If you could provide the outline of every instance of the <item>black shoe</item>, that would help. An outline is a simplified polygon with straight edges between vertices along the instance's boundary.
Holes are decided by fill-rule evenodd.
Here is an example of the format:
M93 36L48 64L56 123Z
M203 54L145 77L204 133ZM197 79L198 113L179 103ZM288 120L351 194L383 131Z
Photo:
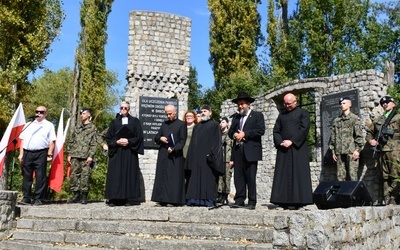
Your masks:
M223 199L221 203L223 204L221 205L228 205L228 200L227 199Z
M245 206L243 201L243 203L239 202L234 202L236 203L230 206L232 208L244 208Z
M30 204L31 204L31 199L27 198L23 198L20 202L20 203L25 205Z
M250 210L255 210L255 205L250 204L245 207Z
M33 204L33 205L37 206L38 205L42 205L43 204L41 200L37 199L36 199Z

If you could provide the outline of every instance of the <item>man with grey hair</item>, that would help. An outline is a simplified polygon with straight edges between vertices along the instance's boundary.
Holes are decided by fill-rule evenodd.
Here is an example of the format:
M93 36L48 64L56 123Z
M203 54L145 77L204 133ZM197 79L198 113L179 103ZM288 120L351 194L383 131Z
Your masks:
M188 206L201 206L214 207L217 196L217 192L218 176L224 174L225 168L222 161L221 142L221 133L219 124L211 119L211 108L208 104L201 107L201 122L194 127L185 165L190 174L186 197Z
M175 206L179 206L185 204L185 188L184 167L183 148L185 144L187 135L187 128L185 123L177 118L177 110L175 106L171 105L167 105L165 108L165 113L167 117L167 120L163 122L154 140L159 147L154 185L151 200L157 202L162 206L170 204Z

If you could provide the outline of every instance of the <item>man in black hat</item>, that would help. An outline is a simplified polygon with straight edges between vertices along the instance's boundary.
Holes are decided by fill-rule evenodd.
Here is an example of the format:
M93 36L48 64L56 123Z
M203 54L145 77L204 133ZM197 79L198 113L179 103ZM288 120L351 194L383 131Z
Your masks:
M243 207L247 197L248 199L248 208L254 210L257 202L256 177L258 161L262 159L262 147L261 138L265 131L265 123L263 113L255 111L250 108L250 104L256 100L244 92L238 94L237 98L231 101L237 105L238 114L234 116L231 127L228 132L229 137L234 140L233 148L232 152L234 165L234 181L236 192L234 199L235 199L235 204L231 207Z
M80 111L81 124L76 127L75 130L69 140L68 146L66 151L68 163L71 164L70 187L74 195L72 199L67 202L69 203L75 203L80 202L83 204L87 204L87 200L88 196L90 179L96 151L97 141L97 129L91 122L91 111L87 108L82 108Z
M382 171L383 185L383 192L384 204L396 204L400 202L399 192L400 194L400 188L396 179L400 174L399 168L400 164L399 158L400 144L400 115L396 114L390 121L387 127L387 130L378 141L375 138L380 131L386 119L392 112L396 112L394 109L396 105L394 99L389 96L385 96L380 99L380 104L384 111L384 115L376 119L367 129L366 139L372 147L377 147L378 151L377 156L379 160L377 161L378 169Z
M211 107L208 105L203 105L200 110L202 115L201 122L196 125L193 129L192 136L189 146L187 156L185 163L185 167L190 173L190 177L188 182L186 198L188 206L201 206L214 207L216 204L217 192L218 176L223 175L225 171L225 168L222 161L221 138L221 132L219 126L219 124L211 119Z
M335 118L332 125L329 148L331 150L333 159L337 164L337 181L358 181L358 170L360 154L364 144L363 134L360 119L357 115L353 114L350 109L352 105L352 103L349 97L346 96L339 99L339 104L342 112L339 117Z

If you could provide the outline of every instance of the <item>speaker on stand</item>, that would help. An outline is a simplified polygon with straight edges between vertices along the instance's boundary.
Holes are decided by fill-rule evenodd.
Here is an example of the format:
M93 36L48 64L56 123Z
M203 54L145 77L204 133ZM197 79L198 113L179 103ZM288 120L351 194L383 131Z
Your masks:
M320 209L345 208L357 206L371 206L373 202L365 185L362 181L322 181L318 186L313 193L313 201L317 206Z

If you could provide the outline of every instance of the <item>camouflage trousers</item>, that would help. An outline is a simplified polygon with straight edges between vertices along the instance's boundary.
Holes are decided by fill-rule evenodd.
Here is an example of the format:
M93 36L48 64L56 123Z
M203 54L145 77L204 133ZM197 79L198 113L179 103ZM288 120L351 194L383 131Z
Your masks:
M77 191L88 192L91 173L92 171L91 167L87 164L86 159L72 158L71 159L71 169L70 182L70 186L72 191Z
M218 186L218 193L224 193L229 194L230 192L231 180L233 169L228 165L230 164L226 163L226 174L222 176L219 177Z
M352 158L352 154L340 154L338 155L337 156L337 180L340 181L358 181L358 170L359 162L358 160L354 161Z
M398 151L392 151L390 152L385 152L380 156L382 157L378 162L378 165L380 161L382 165L380 168L382 172L383 184L383 193L385 200L389 199L393 195L399 203L399 196L400 192L399 190L400 188L396 180L400 175L400 159Z

